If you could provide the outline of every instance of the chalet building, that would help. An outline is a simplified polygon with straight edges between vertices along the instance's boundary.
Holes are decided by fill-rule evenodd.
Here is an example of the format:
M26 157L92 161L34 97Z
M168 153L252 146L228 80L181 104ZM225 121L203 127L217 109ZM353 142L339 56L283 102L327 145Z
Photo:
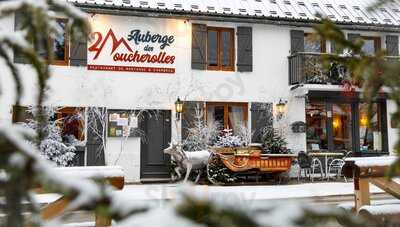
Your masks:
M348 72L339 66L326 70L319 61L320 54L335 52L335 44L327 41L312 39L313 25L319 23L316 12L336 22L351 40L362 38L365 42L363 51L372 54L381 49L386 49L389 56L394 57L399 56L400 6L394 2L373 12L367 10L371 0L348 1L343 0L89 0L67 0L86 12L92 27L91 39L71 40L68 34L54 38L55 61L51 62L53 75L49 83L47 106L61 107L55 118L65 119L77 113L82 113L79 120L63 120L63 133L73 135L86 145L80 149L78 165L122 165L130 182L169 177L167 164L170 160L162 151L170 141L185 138L195 112L200 112L208 123L217 122L225 128L233 129L234 133L243 126L253 133L253 142L260 141L260 129L271 124L284 130L289 149L295 152L306 150L352 151L354 155L386 155L392 152L396 131L391 125L390 114L396 106L384 95L374 103L372 123L366 117L367 106L362 100L362 92L358 89L351 91L342 83ZM4 87L0 101L1 122L20 121L13 116L13 109L34 105L36 83L32 78L33 71L23 58L15 54L14 59L23 73L25 90L21 107L14 107L11 79L2 71L1 83L10 85ZM0 25L4 32L18 29L18 19L21 15L16 14L13 18L2 18ZM178 97L183 101L183 112L181 116L175 113L175 103ZM58 24L62 30L67 22L60 14Z

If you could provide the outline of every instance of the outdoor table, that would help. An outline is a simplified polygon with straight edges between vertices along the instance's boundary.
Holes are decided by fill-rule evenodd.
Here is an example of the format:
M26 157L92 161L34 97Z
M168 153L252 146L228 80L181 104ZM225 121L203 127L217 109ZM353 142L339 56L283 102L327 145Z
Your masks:
M328 174L328 157L341 157L345 155L343 153L331 152L309 152L308 155L315 157L324 157L325 159L325 178L327 178Z

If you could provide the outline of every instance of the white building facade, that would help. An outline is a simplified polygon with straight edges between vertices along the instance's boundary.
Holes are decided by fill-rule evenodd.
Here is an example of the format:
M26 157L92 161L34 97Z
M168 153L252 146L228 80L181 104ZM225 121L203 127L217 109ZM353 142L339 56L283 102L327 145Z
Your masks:
M396 139L396 129L391 128L390 113L394 111L395 105L384 96L376 102L371 126L366 126L364 117L366 109L358 90L349 94L340 81L341 69L337 67L326 73L314 60L323 52L334 51L334 45L328 42L311 40L308 35L313 33L312 26L318 22L313 15L318 11L336 21L344 30L349 39L358 37L365 40L365 51L375 52L380 49L387 49L390 55L398 56L399 49L398 36L400 16L398 12L400 5L382 9L377 14L366 11L367 1L360 1L360 5L346 2L328 1L321 2L268 0L202 1L172 1L72 0L70 2L88 13L88 18L92 27L92 39L72 43L67 34L60 39L63 44L58 56L60 61L51 67L53 75L49 82L46 105L76 109L87 113L89 107L94 107L103 114L100 132L104 132L105 145L99 147L96 139L92 139L90 115L86 114L81 139L86 142L81 164L88 165L122 165L130 182L168 178L168 158L161 151L172 140L178 140L185 136L185 128L189 126L194 107L201 109L207 122L215 121L234 130L242 125L255 134L253 140L257 143L259 130L269 124L269 115L274 117L273 126L284 131L289 147L294 152L312 150L332 150L351 151L356 155L382 155L391 153ZM13 86L11 76L2 69L1 123L13 121ZM36 81L33 80L31 67L16 56L16 61L22 72L25 90L21 105L25 106L34 105ZM0 26L4 31L13 32L18 19L17 17L2 19ZM178 97L185 102L181 121L177 121L174 104ZM285 104L283 113L277 112L276 106L279 102ZM307 125L305 131L292 126ZM134 116L145 111L139 119ZM135 128L139 128L141 133L133 132Z

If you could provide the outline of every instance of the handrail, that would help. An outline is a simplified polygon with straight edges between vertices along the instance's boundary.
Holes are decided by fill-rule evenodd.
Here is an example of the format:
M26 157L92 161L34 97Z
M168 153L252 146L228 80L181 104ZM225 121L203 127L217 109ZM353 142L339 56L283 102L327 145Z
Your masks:
M340 55L338 56L342 55L344 56L345 54L328 53L324 52L296 52L291 54L287 57L290 58L300 55L311 55L315 56L330 55ZM389 56L385 56L385 58L393 58L398 59L396 58L400 59L400 56L391 56L387 55Z

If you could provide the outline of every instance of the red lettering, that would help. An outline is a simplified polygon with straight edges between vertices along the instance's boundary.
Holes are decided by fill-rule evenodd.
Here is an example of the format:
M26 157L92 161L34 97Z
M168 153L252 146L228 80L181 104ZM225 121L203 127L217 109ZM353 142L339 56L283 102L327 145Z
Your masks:
M142 55L137 51L134 52L136 53L115 53L112 58L114 61L119 62L130 62L145 63L149 63L170 64L174 64L176 57L171 55L167 55L165 52L161 52L157 55L143 54Z
M175 56L171 56L171 60L170 64L174 64L175 60Z

